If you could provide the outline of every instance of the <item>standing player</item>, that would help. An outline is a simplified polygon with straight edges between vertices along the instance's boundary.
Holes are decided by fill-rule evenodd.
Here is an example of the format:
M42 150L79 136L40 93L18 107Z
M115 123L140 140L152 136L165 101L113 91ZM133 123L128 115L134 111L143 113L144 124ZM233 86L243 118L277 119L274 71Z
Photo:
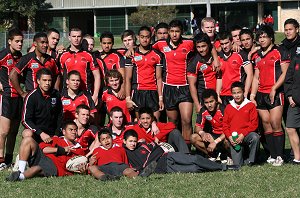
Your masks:
M169 38L169 32L168 34L169 27L170 26L166 23L162 22L162 23L157 24L155 28L155 30L156 40L167 39Z
M33 39L35 48L34 52L29 53L21 58L20 60L12 70L9 77L13 86L20 96L25 97L29 91L31 91L38 86L36 75L39 70L43 68L48 68L52 72L53 76L52 81L52 85L55 89L59 90L59 80L58 76L59 74L59 70L54 60L51 56L47 54L48 45L48 41L46 33L37 33ZM26 91L23 91L20 86L19 78L22 74L25 79L25 85Z
M201 20L201 28L202 32L207 34L209 37L211 42L215 47L217 51L221 51L221 47L220 42L218 39L216 32L215 21L214 19L210 17L206 17Z
M159 120L159 110L161 110L165 107L163 106L162 85L162 77L163 55L159 51L152 49L150 44L151 40L151 32L150 28L146 26L142 26L139 30L138 36L139 46L135 48L135 52L133 58L127 59L125 71L126 80L125 81L126 99L127 107L131 110L135 109L136 113L136 117L139 117L138 112L139 108L146 107L150 107L154 112L155 117Z
M290 18L291 19L287 19L284 24L284 33L286 38L282 41L281 46L283 46L288 52L290 56L290 59L293 59L296 54L300 54L300 43L299 28L299 24L297 20Z
M69 35L70 44L71 44L69 49L61 54L58 59L58 64L62 70L64 87L66 82L67 76L68 73L73 70L77 70L81 75L81 89L89 91L92 95L93 100L97 105L98 101L98 95L100 88L100 83L101 79L99 69L96 64L92 56L89 52L81 50L82 31L78 28L71 28ZM92 75L94 78L94 84L91 83Z
M248 59L251 60L252 55L257 51L253 33L250 29L242 29L239 36L240 38L242 48L248 55Z
M116 51L118 52L123 56L125 56L125 54L127 50L127 49L131 49L135 48L136 44L136 37L135 33L131 30L126 30L122 33L121 38L122 42L125 48L121 48Z
M9 75L13 68L22 56L21 51L23 43L23 36L22 32L17 29L13 29L8 32L8 47L0 52L0 84L2 84L3 90L0 96L0 170L7 168L12 162L15 143L16 137L18 130L21 118L21 110L23 102L21 97L13 87L11 82L9 78ZM4 148L5 150L5 157L4 154Z
M86 47L87 49L85 50L89 52L93 52L93 51L95 44L95 42L94 37L88 34L87 34L83 36L83 41L85 38L87 46Z
M256 102L259 115L262 120L266 142L271 155L267 162L273 163L274 166L281 166L283 163L284 137L284 133L281 125L283 109L283 102L284 98L283 93L283 85L285 77L289 64L288 54L286 52L274 45L275 39L273 30L270 26L264 25L257 32L256 37L262 48L254 55L255 70L250 98L251 101Z
M221 64L221 70L220 68L221 75L218 75L217 84L217 92L220 97L223 104L226 105L233 99L230 88L232 83L236 81L239 81L245 84L245 89L244 93L246 98L247 98L251 85L253 77L253 68L251 63L248 59L246 52L242 51L238 52L234 52L232 48L232 39L231 34L225 32L219 35L222 51L220 52Z
M240 47L241 45L240 37L239 34L240 36L240 31L242 30L241 26L237 25L235 25L231 27L230 31L232 39L233 44L232 42L232 44L236 46L234 47Z
M195 47L196 54L191 60L188 65L187 72L189 86L191 95L193 99L195 107L196 113L200 113L199 112L201 108L201 104L200 100L202 96L203 91L206 89L211 89L216 90L216 72L213 68L213 58L211 52L212 48L213 48L212 44L208 35L204 33L199 33L193 39Z

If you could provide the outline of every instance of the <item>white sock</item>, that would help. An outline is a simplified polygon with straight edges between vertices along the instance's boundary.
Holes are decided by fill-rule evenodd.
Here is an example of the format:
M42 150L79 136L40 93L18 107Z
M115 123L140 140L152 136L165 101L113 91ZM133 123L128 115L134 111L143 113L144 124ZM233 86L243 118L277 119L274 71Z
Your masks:
M19 176L20 181L21 180L24 180L25 178L24 174L22 172Z
M21 160L18 161L19 165L19 170L22 174L24 172L26 167L27 161Z

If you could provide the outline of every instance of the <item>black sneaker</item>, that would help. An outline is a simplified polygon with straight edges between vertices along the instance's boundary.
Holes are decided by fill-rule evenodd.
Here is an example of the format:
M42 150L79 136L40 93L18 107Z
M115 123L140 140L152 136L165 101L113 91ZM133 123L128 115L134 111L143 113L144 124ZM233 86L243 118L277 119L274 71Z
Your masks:
M120 176L116 176L108 174L106 174L102 176L98 179L100 180L103 181L112 181L120 179Z
M227 166L227 170L231 170L236 171L240 169L242 167L239 165L227 165L226 168Z
M147 177L151 175L155 170L157 165L157 162L155 161L153 161L149 164L143 169L139 175L139 176L143 177Z
M21 173L20 171L14 171L16 172L12 172L6 179L6 181L11 181L12 182L16 181L20 181L19 177Z

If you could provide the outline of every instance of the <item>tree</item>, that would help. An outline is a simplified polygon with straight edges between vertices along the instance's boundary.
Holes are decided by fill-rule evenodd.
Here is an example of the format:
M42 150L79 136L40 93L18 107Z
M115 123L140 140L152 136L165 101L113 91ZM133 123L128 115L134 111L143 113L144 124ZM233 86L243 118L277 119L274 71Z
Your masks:
M175 18L178 11L177 11L175 6L163 6L155 7L139 6L136 12L132 13L129 17L129 22L133 23L132 24L141 26L143 25L154 26L159 23L164 22L168 23L173 19Z

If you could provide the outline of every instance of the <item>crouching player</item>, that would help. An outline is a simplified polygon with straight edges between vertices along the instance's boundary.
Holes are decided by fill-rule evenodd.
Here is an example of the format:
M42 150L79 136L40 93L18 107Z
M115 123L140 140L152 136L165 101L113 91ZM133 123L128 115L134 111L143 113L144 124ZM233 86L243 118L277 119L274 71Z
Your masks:
M37 176L42 176L46 177L53 176L65 176L74 174L66 169L66 164L69 159L75 156L80 155L85 155L87 149L82 149L80 144L75 142L77 131L77 125L72 121L67 121L64 125L62 129L64 137L58 137L56 136L52 137L51 143L45 143L43 142L38 145L35 140L31 137L24 137L22 141L20 146L19 157L19 170L11 173L6 179L8 181L19 181ZM29 167L26 171L25 168L28 162ZM85 167L82 167L82 172L85 172Z
M244 97L244 87L243 83L239 82L234 82L231 86L231 90L233 98L230 102L225 109L223 123L223 131L226 136L229 140L231 145L230 147L232 159L235 165L240 165L244 164L248 165L252 165L255 163L256 155L258 151L259 147L259 135L255 132L258 126L258 116L257 111L255 105L251 101ZM235 139L232 135L233 131L238 133L238 137ZM248 158L243 161L243 156L248 156ZM249 153L243 153L244 150L249 150ZM250 149L244 149L244 147L248 147Z
M124 135L124 145L128 158L129 164L133 167L138 171L143 171L140 175L147 174L149 175L151 171L157 173L165 173L184 172L182 173L193 172L217 171L226 170L237 170L241 167L239 166L221 164L211 161L199 155L191 155L178 152L171 152L165 153L162 147L154 142L148 144L143 142L138 144L138 135L136 131L132 130L127 130Z
M225 106L218 103L218 96L216 92L212 89L205 89L202 94L202 101L204 101L204 105L201 109L197 116L194 133L191 137L191 143L199 150L205 154L212 158L216 158L218 153L222 153L226 160L227 150L229 147L228 143L225 139L225 136L223 132L223 119Z

